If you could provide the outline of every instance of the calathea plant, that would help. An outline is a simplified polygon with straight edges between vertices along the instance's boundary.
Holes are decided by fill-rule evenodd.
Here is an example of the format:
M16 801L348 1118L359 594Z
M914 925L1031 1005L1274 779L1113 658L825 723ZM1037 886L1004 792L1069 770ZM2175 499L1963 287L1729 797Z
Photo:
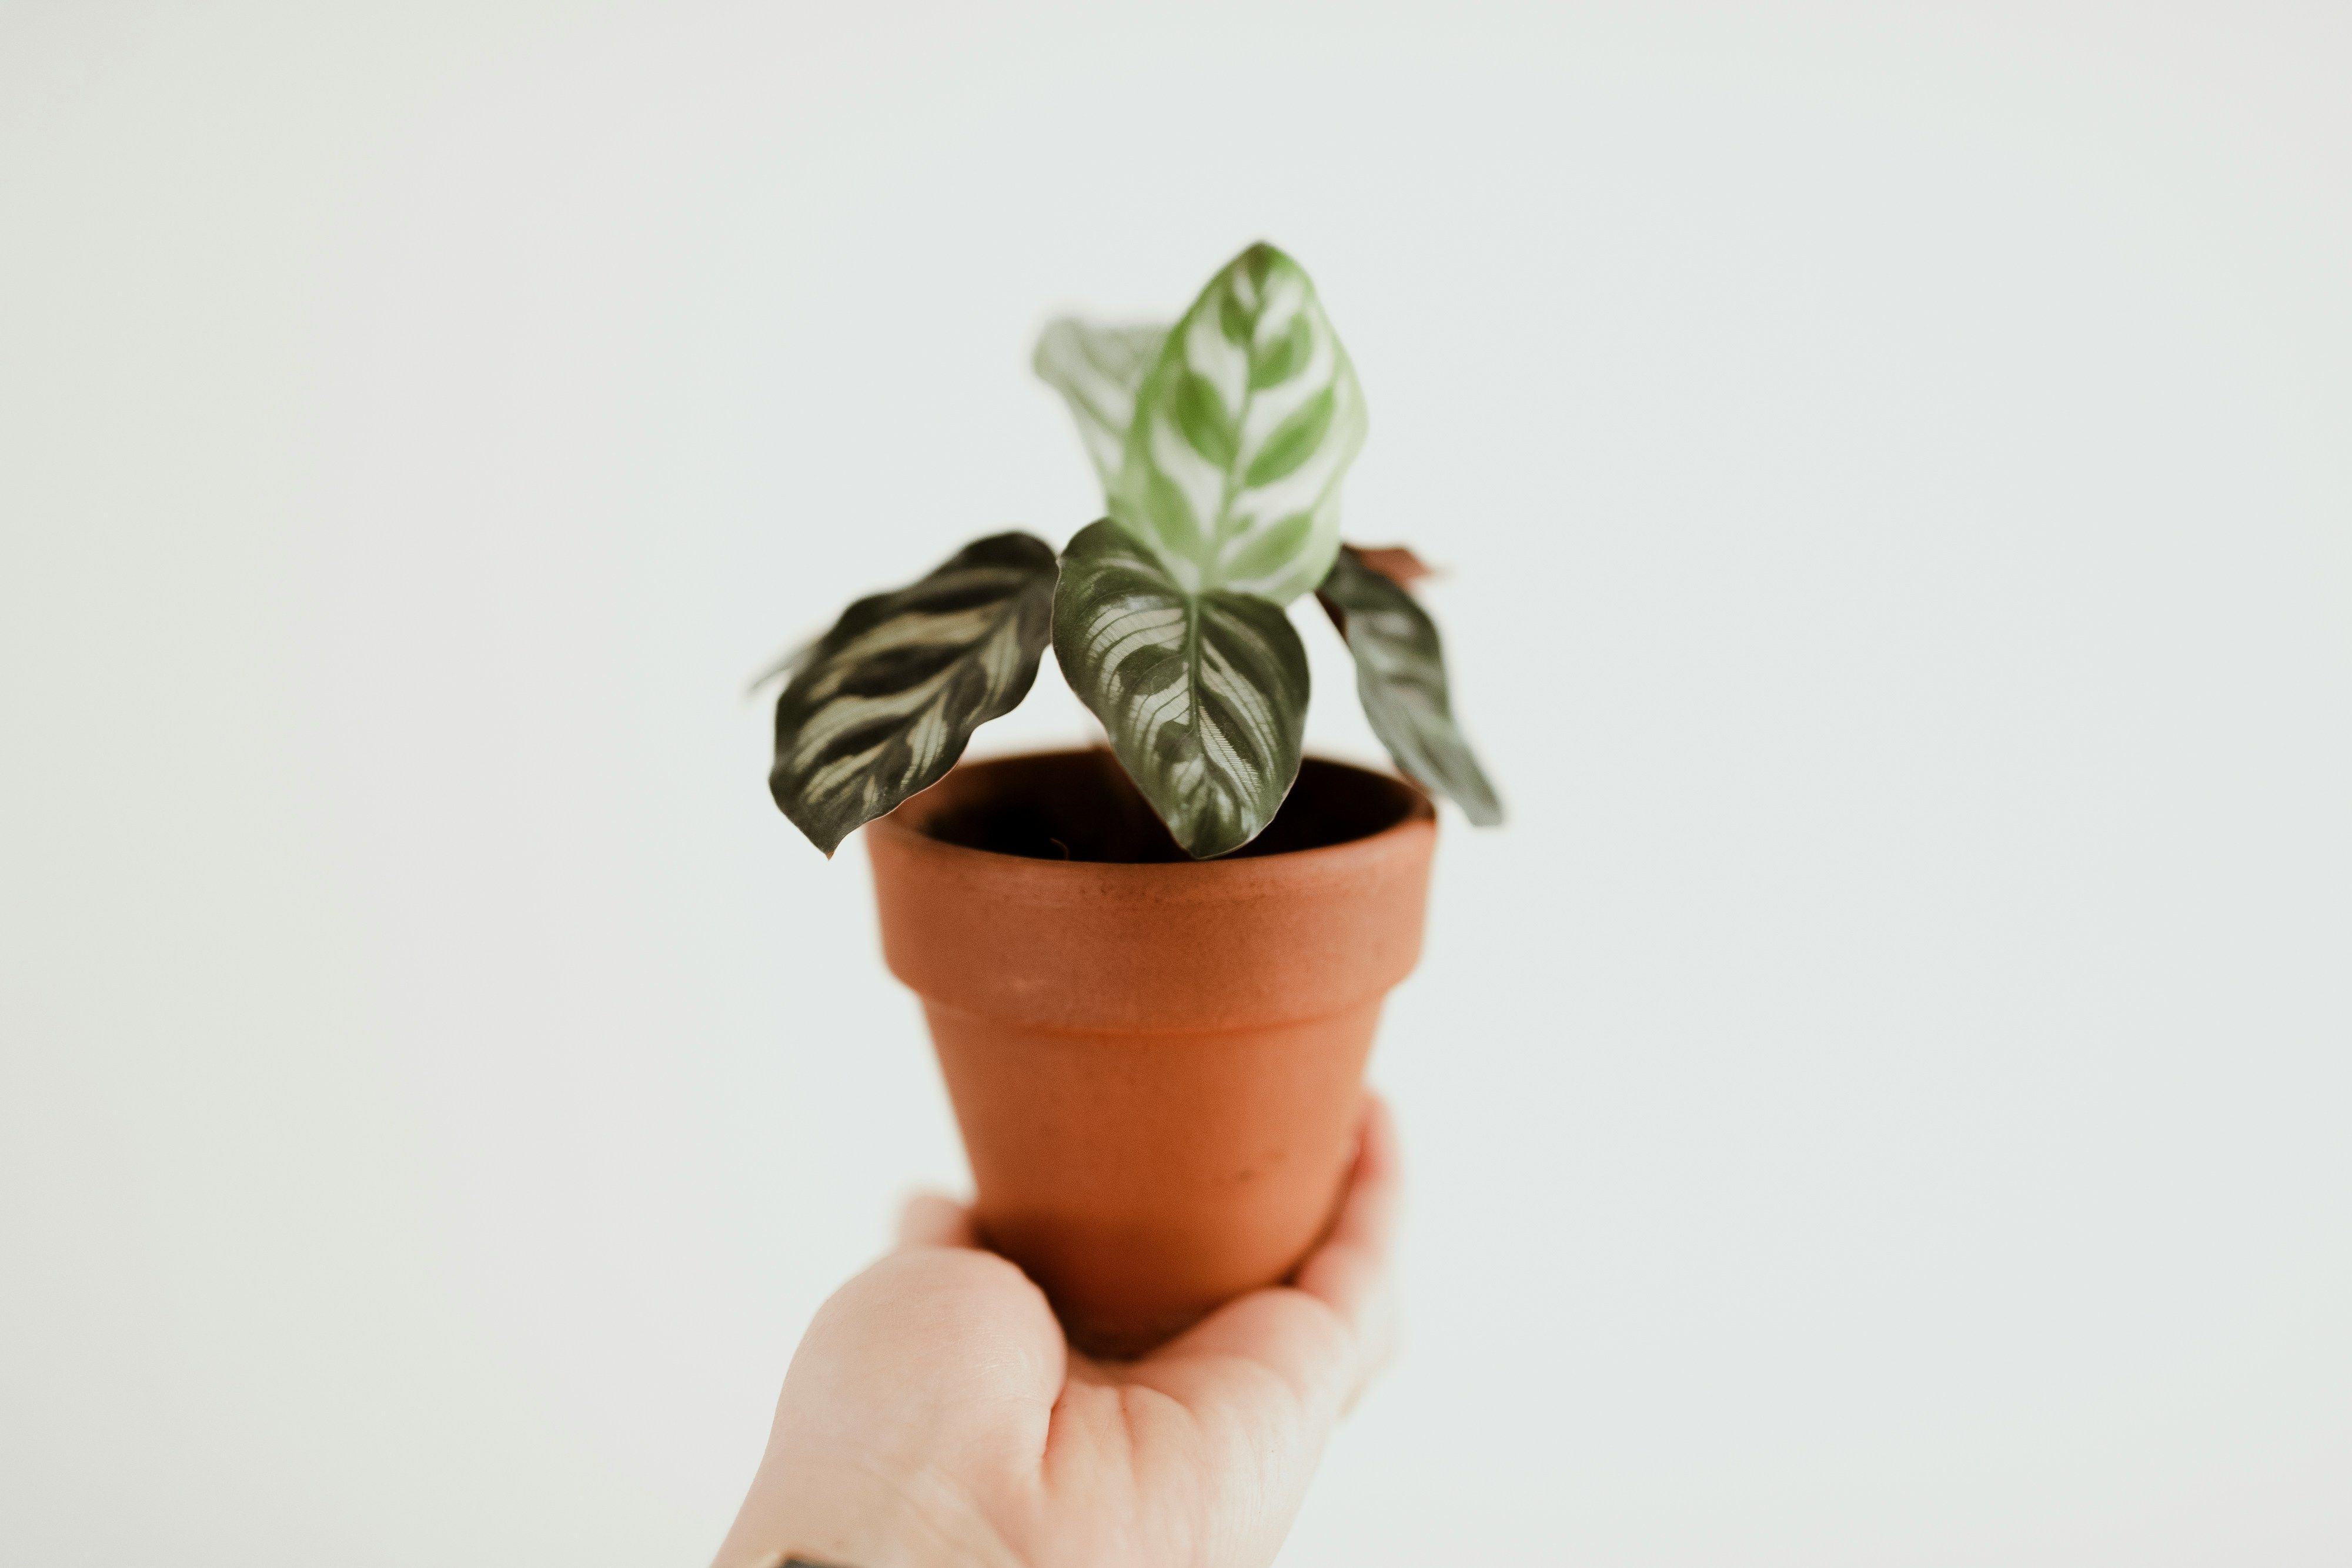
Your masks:
M1057 319L1042 334L1034 369L1067 400L1107 491L1106 517L1079 530L1062 551L1017 531L976 540L914 584L855 602L822 638L791 660L777 712L771 790L784 813L827 855L851 831L945 776L978 726L1012 709L1027 694L1049 641L1070 686L1101 721L1117 756L1175 839L1194 858L1244 846L1270 822L1298 771L1309 681L1306 653L1286 607L1314 591L1353 652L1366 716L1400 768L1486 826L1501 821L1501 806L1452 717L1437 631L1405 587L1404 551L1356 551L1339 541L1339 486L1366 434L1364 393L1306 273L1284 253L1260 243L1224 267L1172 328L1106 328Z

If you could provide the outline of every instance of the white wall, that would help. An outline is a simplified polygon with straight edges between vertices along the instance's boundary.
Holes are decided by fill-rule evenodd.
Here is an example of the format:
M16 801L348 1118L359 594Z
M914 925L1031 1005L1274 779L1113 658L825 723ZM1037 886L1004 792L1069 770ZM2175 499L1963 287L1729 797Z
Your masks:
M1090 517L1090 472L1026 349L1050 310L1166 314L1242 243L1272 236L1313 268L1364 373L1375 429L1348 491L1353 537L1411 540L1454 571L1434 591L1467 720L1517 812L1506 832L1447 831L1427 962L1396 999L1377 1061L1413 1164L1407 1355L1337 1445L1285 1564L2342 1564L2352 1548L2352 11L2338 4L1464 7L152 5L77 2L0 7L0 1559L11 1564L698 1564L740 1496L797 1330L915 1182L959 1183L961 1161L914 1009L877 962L862 854L822 862L765 800L766 717L745 676L843 603L1006 524L1061 537ZM1370 748L1328 633L1314 627L1323 747ZM1077 708L1050 677L989 748L1081 733Z

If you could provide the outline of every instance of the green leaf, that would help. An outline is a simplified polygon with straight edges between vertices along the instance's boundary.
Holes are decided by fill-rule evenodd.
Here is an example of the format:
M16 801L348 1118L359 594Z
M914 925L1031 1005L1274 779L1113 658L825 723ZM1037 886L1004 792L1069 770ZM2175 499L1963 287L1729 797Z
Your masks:
M1253 388L1262 389L1281 383L1298 372L1313 355L1314 335L1309 320L1303 314L1293 318L1289 330L1277 340L1253 353L1250 380Z
M1082 529L1065 552L1052 620L1055 651L1070 686L1101 721L1120 760L1179 843L1195 858L1224 853L1247 842L1269 823L1297 774L1310 680L1304 648L1283 610L1261 596L1222 590L1189 592L1171 579L1157 557L1108 518Z
M1216 390L1202 378L1187 373L1179 379L1173 400L1177 423L1189 444L1202 457L1222 467L1233 464L1238 445L1233 418Z
M1234 570L1245 576L1279 570L1280 564L1295 555L1313 530L1314 517L1302 512L1260 531L1252 543L1234 559Z
M1254 325L1237 299L1229 295L1219 301L1218 315L1220 329L1232 342L1246 350L1250 344Z
M1163 326L1102 327L1062 318L1048 324L1040 338L1032 361L1036 375L1063 394L1076 420L1082 438L1108 491L1116 481L1122 463L1137 389L1158 358L1168 329Z
M771 791L782 810L828 857L849 832L935 782L952 768L977 726L1010 711L1028 693L1051 632L1056 561L1049 545L1025 533L1006 533L975 541L909 587L857 601L806 654L778 701Z
M1360 552L1343 547L1318 594L1356 658L1359 694L1370 726L1401 769L1423 784L1454 800L1475 825L1497 826L1504 817L1502 805L1453 718L1439 636L1433 621L1402 586L1366 563Z
M1295 409L1265 440L1248 467L1244 482L1253 486L1265 486L1291 475L1316 454L1325 438L1332 419L1334 401L1328 388Z
M1304 271L1278 250L1259 244L1220 271L1166 339L1133 400L1133 415L1110 499L1111 518L1156 557L1172 581L1187 591L1233 591L1286 603L1322 581L1338 549L1339 484L1365 436L1365 405L1356 374ZM1308 523L1269 545L1268 534L1303 517ZM1184 500L1181 509L1169 504L1171 491Z

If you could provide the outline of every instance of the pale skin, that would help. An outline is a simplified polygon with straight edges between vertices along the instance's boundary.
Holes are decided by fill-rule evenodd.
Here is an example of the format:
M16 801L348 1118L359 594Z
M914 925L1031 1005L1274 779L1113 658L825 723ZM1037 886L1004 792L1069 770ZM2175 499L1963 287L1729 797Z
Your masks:
M1368 1107L1358 1158L1333 1230L1288 1283L1234 1300L1167 1345L1135 1362L1099 1362L1070 1349L1042 1293L1014 1266L978 1247L968 1211L940 1197L919 1197L907 1207L898 1249L843 1286L818 1312L793 1359L762 1461L716 1568L765 1568L787 1553L849 1568L1257 1568L1271 1563L1292 1523L1329 1432L1389 1353L1392 1312L1387 1264L1399 1187L1394 1128L1377 1100Z

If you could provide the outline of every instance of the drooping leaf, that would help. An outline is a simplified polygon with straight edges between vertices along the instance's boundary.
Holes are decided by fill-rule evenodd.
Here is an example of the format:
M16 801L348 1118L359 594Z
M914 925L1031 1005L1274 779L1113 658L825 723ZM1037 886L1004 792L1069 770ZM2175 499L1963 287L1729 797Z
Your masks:
M1286 255L1264 244L1252 246L1221 271L1171 330L1139 390L1110 503L1112 519L1156 557L1171 579L1185 591L1246 591L1282 605L1321 582L1338 549L1339 482L1365 436L1365 404L1357 377L1304 271Z
M1012 709L1029 690L1050 636L1056 563L1049 545L1017 531L976 540L914 584L853 603L805 657L779 698L771 791L783 811L828 857L849 832L945 776L978 726Z
M1433 622L1410 593L1393 579L1368 563L1363 553L1343 546L1318 595L1355 656L1360 696L1371 727L1402 769L1421 783L1453 799L1477 826L1496 826L1503 821L1502 805L1452 716L1440 638Z
M1156 360L1169 329L1164 326L1101 327L1066 318L1050 322L1040 337L1032 363L1036 375L1061 393L1070 407L1083 440L1108 492L1116 480L1122 463L1137 389Z
M1069 685L1102 722L1119 759L1179 843L1196 858L1223 853L1247 842L1270 822L1297 774L1310 680L1304 648L1282 608L1257 595L1222 590L1188 592L1127 532L1107 518L1082 530L1065 551L1054 612L1054 646Z

